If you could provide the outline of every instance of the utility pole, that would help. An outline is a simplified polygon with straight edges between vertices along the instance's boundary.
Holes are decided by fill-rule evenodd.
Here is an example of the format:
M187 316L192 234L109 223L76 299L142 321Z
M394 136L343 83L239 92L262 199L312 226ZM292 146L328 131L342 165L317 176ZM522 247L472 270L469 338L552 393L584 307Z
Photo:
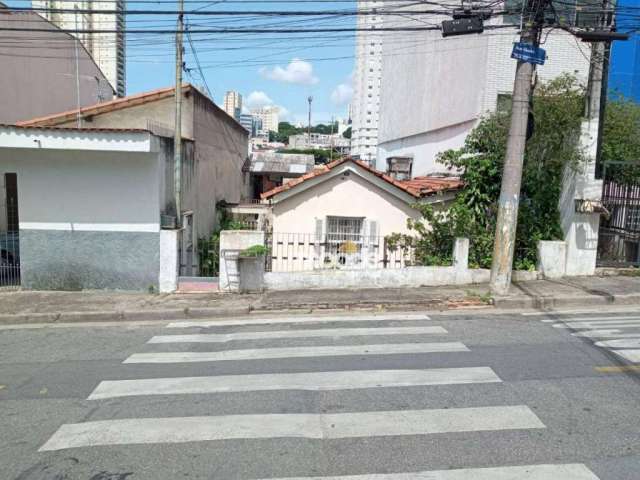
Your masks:
M333 152L333 136L334 130L333 132L334 124L334 118L332 115L331 121L331 125L330 144L330 162L332 162Z
M179 9L176 36L175 90L174 155L174 190L176 214L176 225L180 228L182 227L181 204L181 171L182 165L181 144L181 124L182 117L181 113L182 101L182 87L183 53L184 6L184 0L179 0Z
M74 46L75 48L75 70L76 92L77 108L76 123L77 128L82 128L81 104L80 87L79 57L79 48L78 44L79 40L78 13L78 5L74 3L74 10L75 30L76 30Z
M308 138L307 136L308 144L309 149L311 145L311 107L313 99L313 97L309 96L307 100L308 100L308 125L307 132Z
M490 282L491 292L498 294L506 294L510 287L515 245L519 202L526 139L532 81L534 70L534 64L518 59L513 92L511 117L501 186ZM543 11L549 0L528 0L523 18L526 14L519 42L537 47L544 18Z

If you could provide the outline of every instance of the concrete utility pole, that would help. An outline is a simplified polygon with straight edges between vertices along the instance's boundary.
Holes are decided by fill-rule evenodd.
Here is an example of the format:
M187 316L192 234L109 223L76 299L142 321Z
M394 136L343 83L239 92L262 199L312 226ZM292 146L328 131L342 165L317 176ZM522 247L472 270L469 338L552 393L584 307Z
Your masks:
M313 97L309 96L307 100L308 100L308 125L307 134L308 136L307 138L308 144L309 149L311 145L311 107L313 99Z
M499 203L490 283L491 291L496 294L506 294L510 287L516 235L519 200L526 140L530 98L534 64L518 60L514 85L510 128L508 136ZM523 13L524 20L520 41L538 47L544 8L549 0L529 0Z
M332 162L333 152L333 138L334 130L333 132L334 122L334 118L332 115L331 121L331 125L330 144L330 162Z
M77 128L82 128L81 102L80 87L79 57L79 34L80 33L76 33L74 45L75 51L75 71L76 91L77 111L76 120L76 124ZM79 30L78 21L78 5L74 3L74 14L75 26L76 32Z
M174 137L174 190L176 213L176 226L182 227L181 208L181 169L182 165L181 144L181 125L182 87L183 51L184 7L184 1L180 0L176 36L176 52L175 75L175 114Z

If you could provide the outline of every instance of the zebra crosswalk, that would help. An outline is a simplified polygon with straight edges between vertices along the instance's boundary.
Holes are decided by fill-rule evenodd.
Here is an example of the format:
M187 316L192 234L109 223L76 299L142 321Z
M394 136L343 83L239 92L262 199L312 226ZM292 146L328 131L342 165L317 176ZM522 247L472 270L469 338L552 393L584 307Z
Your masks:
M101 380L86 399L99 409L115 398L120 402L115 414L105 418L62 424L40 447L40 452L161 445L176 449L182 444L217 444L236 441L281 442L287 438L321 443L348 440L342 453L348 456L350 446L379 439L441 438L444 444L455 434L498 436L517 431L531 439L535 432L545 432L548 427L533 407L521 402L465 405L471 387L485 386L487 392L501 387L505 381L487 364L429 368L424 362L445 354L466 361L473 349L452 337L445 328L423 315L386 315L367 318L354 316L254 319L217 322L209 321L171 322L162 335L152 336L142 348L124 359L120 368L149 373L166 371L165 375L151 375ZM520 480L599 480L585 464L560 463L525 465L503 464L490 467L484 464L474 468L465 463L447 470L413 471L410 465L393 473L376 471L347 473L342 476L291 476L285 466L276 480ZM359 409L349 408L344 411L316 408L313 402L295 411L288 411L285 404L232 414L215 411L216 399L222 395L235 394L238 402L253 392L275 392L279 401L302 391L310 395L349 393L352 397L366 400ZM451 405L412 405L410 400L376 405L376 394L406 395L406 388L420 389L428 399L430 389L451 388ZM152 400L164 396L172 402L185 404L196 395L206 395L207 403L190 415L186 405L180 416L160 415L163 403ZM331 357L340 358L345 368L332 368L304 370L305 359L323 360ZM133 401L153 403L152 415L133 416L125 405ZM170 366L181 366L181 372L204 364L208 375L170 376ZM406 368L397 368L398 359L415 358ZM233 364L241 373L226 374L218 372ZM295 366L300 371L288 371L285 362ZM271 367L252 372L256 365Z
M542 320L548 323L552 323L554 328L566 329L570 330L573 336L592 340L595 346L606 349L625 361L635 364L640 363L640 315L612 315L608 316L595 316L579 317L567 316L560 318Z

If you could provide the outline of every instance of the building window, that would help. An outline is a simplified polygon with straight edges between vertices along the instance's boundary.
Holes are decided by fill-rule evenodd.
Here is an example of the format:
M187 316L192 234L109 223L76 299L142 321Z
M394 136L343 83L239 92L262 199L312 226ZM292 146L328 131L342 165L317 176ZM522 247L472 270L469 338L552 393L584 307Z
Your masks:
M341 217L331 216L327 217L326 240L326 245L327 253L335 258L341 264L345 264L348 260L348 256L357 255L361 252L363 243L363 228L364 218L358 217Z

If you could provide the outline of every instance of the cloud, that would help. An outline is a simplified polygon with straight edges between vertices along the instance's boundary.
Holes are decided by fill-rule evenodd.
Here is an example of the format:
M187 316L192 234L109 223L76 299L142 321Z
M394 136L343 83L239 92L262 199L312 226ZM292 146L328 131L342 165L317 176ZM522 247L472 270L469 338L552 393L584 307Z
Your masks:
M273 105L273 101L265 92L261 91L252 91L246 98L244 104L248 109L252 109L261 108L268 105Z
M266 78L277 81L301 85L315 85L319 80L313 73L313 67L311 63L295 58L284 68L278 65L272 69L262 68L259 70L260 74Z
M332 102L337 106L342 106L346 105L351 102L353 95L353 86L349 83L341 83L333 90L330 96Z
M280 121L287 121L291 116L291 112L286 108L280 105L277 105L264 91L252 91L245 99L243 103L243 113L250 113L251 110L262 108L266 106L273 106L278 108Z
M279 110L279 117L280 121L289 121L291 118L291 114L289 110L282 106L278 106Z

